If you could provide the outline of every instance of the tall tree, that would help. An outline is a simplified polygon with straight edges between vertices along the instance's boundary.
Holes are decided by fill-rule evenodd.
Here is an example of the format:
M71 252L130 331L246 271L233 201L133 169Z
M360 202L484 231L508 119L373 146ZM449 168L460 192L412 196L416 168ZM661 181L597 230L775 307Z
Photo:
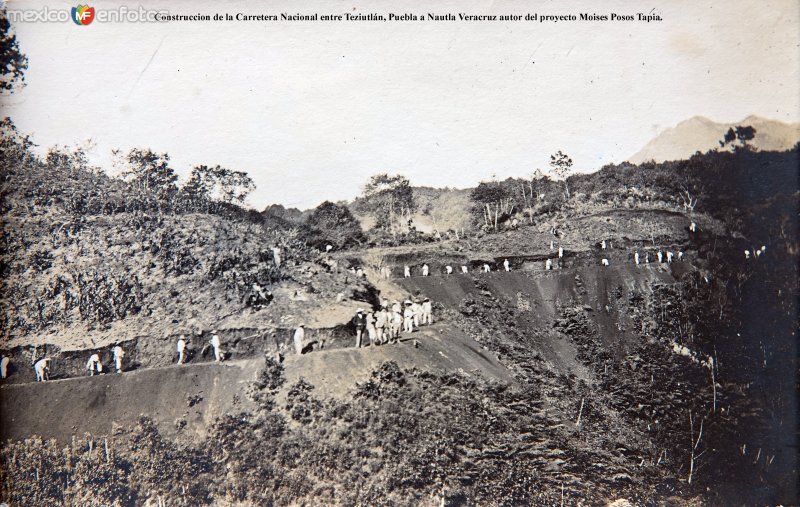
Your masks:
M363 235L359 221L355 218L347 207L326 200L316 208L308 217L303 225L303 233L309 243L318 248L324 248L328 243L339 249L359 243L363 240Z
M243 205L247 196L256 188L253 181L244 171L236 171L224 168L218 165L212 167L205 165L200 165L193 168L189 179L181 189L192 199L207 201L217 200L229 204Z
M371 177L364 188L361 208L373 214L379 227L396 233L398 229L403 229L402 224L407 224L416 208L413 190L408 179L401 175L391 175L383 173Z
M178 177L169 165L169 154L158 154L148 149L133 148L123 156L127 169L122 173L123 178L142 194L144 199L155 198L160 204L167 201L177 190L176 182ZM114 156L119 155L119 150L114 150Z
M471 192L470 197L475 205L474 210L476 215L482 216L485 226L497 230L501 214L510 214L513 210L513 201L507 188L502 184L493 180L492 182L482 182Z
M2 37L2 41L0 41L0 91L7 91L13 93L17 89L24 87L24 73L27 69L28 65L28 58L20 51L18 42L7 16L5 1L0 10L0 37Z
M572 172L573 160L560 150L550 157L550 171L553 175L555 179L560 179L564 181L565 194L566 198L569 198L570 194L569 190L568 179Z

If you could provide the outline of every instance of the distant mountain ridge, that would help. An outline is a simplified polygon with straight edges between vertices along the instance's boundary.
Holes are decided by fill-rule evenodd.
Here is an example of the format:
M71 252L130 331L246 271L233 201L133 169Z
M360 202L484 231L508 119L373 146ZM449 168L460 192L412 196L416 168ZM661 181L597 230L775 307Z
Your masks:
M720 147L718 143L729 128L739 126L753 126L757 131L751 145L760 151L782 151L790 149L800 140L800 123L789 124L752 115L738 122L720 123L701 116L696 116L682 122L676 126L665 130L653 139L627 161L637 164L652 160L659 162L686 159L698 151L703 152Z

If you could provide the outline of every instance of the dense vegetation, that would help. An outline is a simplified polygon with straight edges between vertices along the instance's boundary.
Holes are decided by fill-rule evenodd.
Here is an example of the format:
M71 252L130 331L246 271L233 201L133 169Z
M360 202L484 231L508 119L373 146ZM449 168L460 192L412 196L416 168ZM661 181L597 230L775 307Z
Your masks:
M144 417L137 428L105 437L85 436L67 445L33 439L3 446L0 476L4 500L23 505L81 504L126 505L163 502L173 505L245 504L440 505L443 496L448 505L599 504L622 496L638 504L675 503L753 504L792 503L797 495L796 419L798 151L759 154L744 148L660 164L607 166L597 173L555 181L544 177L487 182L469 192L473 208L439 209L448 201L429 189L415 190L398 177L377 178L354 209L373 214L376 226L365 234L349 207L328 202L305 214L273 206L261 214L240 207L250 185L245 175L216 166L198 166L187 183L179 187L166 155L135 149L121 156L127 169L119 179L90 167L82 150L55 149L42 160L32 154L30 142L6 120L2 144L1 331L6 339L53 331L140 327L142 322L188 322L202 312L212 320L247 308L254 286L303 288L325 300L333 300L330 284L309 282L302 273L325 270L319 251L329 245L355 256L362 245L436 241L476 249L508 240L510 222L532 229L556 216L562 221L618 210L662 210L719 224L678 240L662 228L657 214L648 215L651 246L674 244L691 253L693 268L675 274L678 283L658 285L622 298L619 288L609 287L609 309L632 317L635 340L617 343L600 333L587 307L566 304L547 328L532 320L512 302L483 288L444 317L502 359L520 383L513 387L458 373L435 375L386 363L346 401L321 400L307 381L287 387L286 399L275 396L283 382L280 366L271 360L249 394L259 403L257 410L225 416L210 426L203 441L179 445L160 436L153 422ZM536 338L553 332L575 343L586 378L552 368L535 348ZM434 218L470 212L473 229L419 233L408 220L414 210ZM746 259L742 251L768 247L762 259Z

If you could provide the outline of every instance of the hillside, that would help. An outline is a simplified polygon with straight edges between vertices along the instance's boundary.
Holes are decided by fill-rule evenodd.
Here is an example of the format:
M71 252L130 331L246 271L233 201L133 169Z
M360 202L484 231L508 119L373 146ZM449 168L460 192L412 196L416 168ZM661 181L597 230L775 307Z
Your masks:
M528 181L510 179L491 183L506 210L495 224L471 215L471 190L415 189L419 217L436 218L437 228L465 226L458 234L368 232L325 254L313 214L272 206L260 214L229 203L197 198L182 188L113 178L82 163L79 152L36 158L18 132L2 139L2 354L11 358L10 376L0 386L3 433L0 500L15 505L328 505L792 505L798 498L797 422L798 152L711 153L659 164L623 164L570 178L568 197L561 182L543 181L542 198L531 204ZM351 319L356 308L427 297L433 301L434 324L401 334L401 342L355 349ZM97 352L108 367L112 342L125 347L125 371L86 378L86 356ZM34 383L31 358L52 358L51 383ZM220 336L227 359L216 365L206 345L213 329ZM356 236L359 226L345 208L329 203L328 210ZM189 337L187 364L176 366L175 342L181 333ZM291 336L300 322L308 327L302 355L294 352Z
M730 123L719 123L700 116L696 116L680 123L676 126L665 130L627 160L635 165L652 160L658 162L686 159L696 152L704 152L719 148L719 143L727 129L738 126L753 126L756 130L756 136L750 144L759 151L784 151L790 149L800 141L800 124L788 124L755 116L750 116L738 122Z

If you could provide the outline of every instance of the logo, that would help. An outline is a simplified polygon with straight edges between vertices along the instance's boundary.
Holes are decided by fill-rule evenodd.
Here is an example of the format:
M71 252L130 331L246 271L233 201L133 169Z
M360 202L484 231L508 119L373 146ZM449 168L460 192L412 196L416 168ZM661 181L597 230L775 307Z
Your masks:
M73 7L71 11L71 16L73 21L78 25L89 25L94 20L95 16L95 9L86 5L78 5L77 7Z

